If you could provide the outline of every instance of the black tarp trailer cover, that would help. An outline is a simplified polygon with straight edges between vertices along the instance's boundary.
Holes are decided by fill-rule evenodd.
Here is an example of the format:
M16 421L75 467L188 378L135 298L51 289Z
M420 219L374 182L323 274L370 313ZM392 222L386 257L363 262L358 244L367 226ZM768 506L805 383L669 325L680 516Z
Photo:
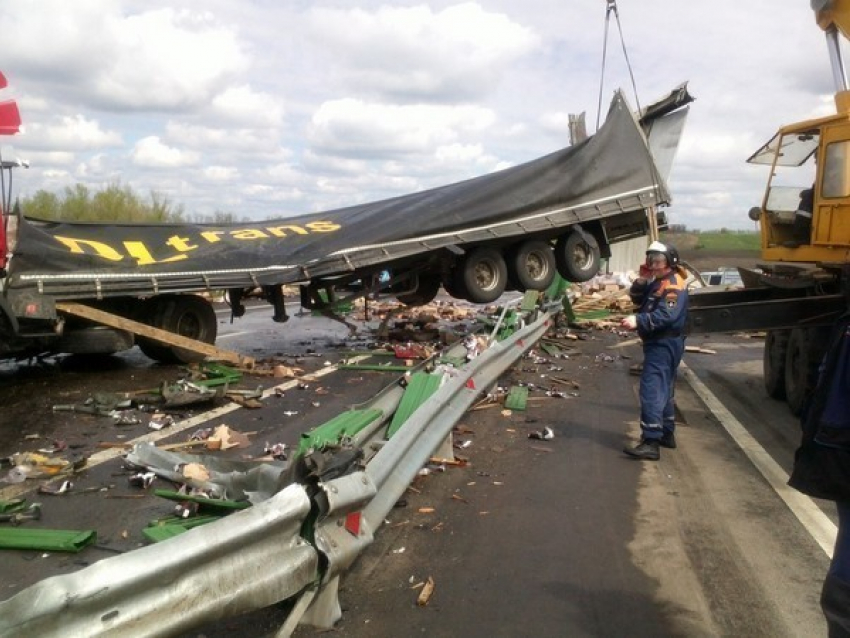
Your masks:
M394 261L443 248L544 231L669 203L669 194L655 164L643 131L621 93L617 92L600 131L580 143L517 166L461 182L390 199L322 212L299 215L269 221L218 225L194 224L118 224L49 222L21 217L5 290L47 295L57 300L190 291L301 282Z

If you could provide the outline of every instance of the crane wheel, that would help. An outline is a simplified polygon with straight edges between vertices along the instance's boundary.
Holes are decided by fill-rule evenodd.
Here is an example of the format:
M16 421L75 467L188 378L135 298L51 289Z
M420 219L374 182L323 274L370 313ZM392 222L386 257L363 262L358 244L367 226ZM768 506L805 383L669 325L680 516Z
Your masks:
M769 330L765 339L763 358L763 376L766 391L770 397L780 400L785 399L785 380L786 368L785 368L790 330Z

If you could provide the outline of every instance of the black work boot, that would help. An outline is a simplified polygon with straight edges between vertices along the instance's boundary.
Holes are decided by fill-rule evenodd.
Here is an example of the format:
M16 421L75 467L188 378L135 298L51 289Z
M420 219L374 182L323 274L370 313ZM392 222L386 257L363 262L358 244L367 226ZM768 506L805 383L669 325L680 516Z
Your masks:
M623 450L625 454L643 460L660 460L659 440L648 440L644 439L639 444L634 447L627 447Z
M677 445L674 433L670 432L671 433L664 433L661 438L659 442L660 446L665 448L672 449L676 449Z

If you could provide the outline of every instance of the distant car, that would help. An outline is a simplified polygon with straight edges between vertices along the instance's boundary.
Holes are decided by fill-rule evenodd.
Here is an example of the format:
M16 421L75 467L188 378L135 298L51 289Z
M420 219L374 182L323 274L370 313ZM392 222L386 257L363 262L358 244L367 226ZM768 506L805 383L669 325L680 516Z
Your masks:
M710 286L719 285L735 285L743 283L741 277L737 269L723 269L719 271L706 273L702 273L702 276L706 284Z
M721 267L718 271L706 271L693 276L688 282L689 287L707 287L711 286L734 287L743 287L743 282L741 276L737 268L725 268Z

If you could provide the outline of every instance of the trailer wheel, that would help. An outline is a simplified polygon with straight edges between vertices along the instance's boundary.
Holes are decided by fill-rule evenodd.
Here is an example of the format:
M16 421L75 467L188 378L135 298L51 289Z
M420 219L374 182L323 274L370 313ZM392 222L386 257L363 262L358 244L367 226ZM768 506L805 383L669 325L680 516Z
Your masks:
M813 389L817 379L817 373L825 351L825 345L828 341L827 328L796 328L791 331L788 341L785 368L785 389L787 403L792 414L799 416L810 393Z
M770 397L781 400L785 398L786 355L788 347L789 330L769 330L766 336L763 355L763 376L766 391Z
M558 271L563 278L571 282L578 283L590 280L599 272L601 260L601 252L597 240L587 232L581 233L573 231L560 237L556 243L555 256Z
M468 293L458 275L456 268L453 268L443 276L441 284L445 290L452 298L460 300L468 300Z
M413 292L399 294L395 296L401 303L407 306L419 306L427 304L434 300L439 292L441 281L439 274L428 271L416 273L413 277L416 282L416 288Z
M514 289L523 292L530 290L546 290L554 279L556 272L556 260L551 246L548 242L540 240L529 240L511 248L507 254L508 280Z
M214 344L217 334L217 320L212 306L199 296L188 295L164 295L150 299L145 320L151 325L178 335L210 344ZM139 338L139 345L142 352L151 358L164 363L190 363L203 360L205 355L185 349L161 343L149 339Z
M467 294L466 298L473 303L489 303L495 301L504 293L507 282L507 266L501 253L494 248L480 247L469 252L459 263L457 269L457 275L460 286Z

